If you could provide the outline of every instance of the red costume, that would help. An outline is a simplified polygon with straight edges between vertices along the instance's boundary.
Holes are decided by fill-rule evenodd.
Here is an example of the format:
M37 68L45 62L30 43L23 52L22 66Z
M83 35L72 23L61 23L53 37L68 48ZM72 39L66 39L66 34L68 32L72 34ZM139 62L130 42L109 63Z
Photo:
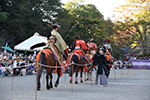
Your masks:
M107 61L109 64L109 68L111 68L112 67L111 62L111 57L109 55L105 54L105 56L107 60Z
M92 42L88 42L87 44L90 50L97 50L97 44L96 44Z
M82 51L82 49L87 50L88 49L86 45L85 41L81 40L76 40L75 49L73 53L78 53L84 57L84 55Z

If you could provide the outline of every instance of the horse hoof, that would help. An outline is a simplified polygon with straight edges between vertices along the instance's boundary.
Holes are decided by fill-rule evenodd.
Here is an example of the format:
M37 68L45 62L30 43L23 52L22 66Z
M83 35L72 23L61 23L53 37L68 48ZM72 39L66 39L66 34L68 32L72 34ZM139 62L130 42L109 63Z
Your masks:
M59 86L57 85L59 84L55 84L55 87Z
M83 83L82 79L80 82Z
M72 80L70 80L70 83L72 83Z
M50 88L47 88L47 90L50 90Z
M50 86L50 88L53 88L53 86Z
M51 87L47 86L47 90L51 89L49 88Z
M87 80L89 80L88 77Z
M78 84L77 80L75 83L76 84Z
M37 88L37 91L40 91L40 88Z

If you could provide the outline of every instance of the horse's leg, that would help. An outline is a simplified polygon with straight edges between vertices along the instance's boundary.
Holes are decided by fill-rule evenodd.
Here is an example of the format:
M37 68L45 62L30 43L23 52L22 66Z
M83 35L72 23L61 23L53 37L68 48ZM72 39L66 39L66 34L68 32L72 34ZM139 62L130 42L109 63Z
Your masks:
M71 65L70 68L69 77L70 75L70 82L71 84L73 80L72 79L74 71L74 68L72 68L76 65Z
M50 88L53 88L52 79L53 79L52 72L51 70L50 75Z
M90 68L89 69L90 65L88 65L87 77L86 81L87 80L89 80Z
M81 67L80 78L80 82L83 83L82 77L83 67Z
M40 80L42 73L43 69L41 65L40 67L37 75L37 90L40 91L41 83L40 85Z
M47 83L46 87L48 91L50 89L49 82L49 75L50 75L47 69L46 81Z
M40 86L41 86L40 82L41 74L42 76L43 66L40 65L39 68L37 75L37 90L40 91ZM45 53L41 52L40 59L40 63L42 64L46 64L45 55Z
M57 75L58 75L57 79L55 83L55 87L57 87L59 83L60 75L60 70L62 69L58 68L57 69Z
M88 73L84 71L84 79L86 82L86 73Z
M79 66L77 66L76 69L76 73L75 80L75 84L79 84L78 83L77 79L79 70Z

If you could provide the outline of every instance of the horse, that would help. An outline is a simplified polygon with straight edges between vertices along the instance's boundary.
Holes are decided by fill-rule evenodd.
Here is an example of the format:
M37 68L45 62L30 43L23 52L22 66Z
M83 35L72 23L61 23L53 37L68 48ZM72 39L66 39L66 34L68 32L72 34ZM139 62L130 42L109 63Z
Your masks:
M36 76L37 80L37 90L40 91L41 83L40 85L40 80L42 73L44 67L46 70L47 70L46 81L46 87L48 91L50 88L53 88L52 79L53 78L52 73L54 69L56 73L57 71L57 76L58 76L54 86L57 87L59 83L60 76L62 75L62 68L60 67L56 69L55 66L57 67L57 65L60 66L56 59L55 58L54 54L51 49L44 49L40 51L37 55L36 61L38 62L37 65L37 78ZM45 65L52 66L50 67L46 67L42 66ZM49 80L49 75L50 77L50 83ZM39 64L44 64L42 65Z
M79 70L80 70L80 82L83 83L82 77L83 67L85 66L85 62L86 62L84 57L77 53L73 53L75 54L72 54L70 58L70 62L71 62L69 75L71 78L70 77L70 82L71 84L73 80L72 79L73 74L76 69L75 81L75 84L79 84L78 83L77 79Z
M92 79L91 74L92 74L92 70L93 66L91 64L87 64L87 68L88 70L84 72L84 80L87 81ZM92 61L93 55L88 53L86 54L87 58L90 62L90 63L94 62Z

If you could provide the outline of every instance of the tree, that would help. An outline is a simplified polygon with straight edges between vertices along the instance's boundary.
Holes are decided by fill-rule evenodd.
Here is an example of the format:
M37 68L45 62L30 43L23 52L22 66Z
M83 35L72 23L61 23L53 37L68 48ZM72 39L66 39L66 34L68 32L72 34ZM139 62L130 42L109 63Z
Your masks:
M1 5L0 8L0 22L4 22L8 19L8 15L10 15L6 12L1 12Z
M12 46L13 46L26 39L33 35L33 33L37 32L41 34L42 35L47 35L52 29L52 28L48 26L49 22L53 22L53 20L57 17L59 9L61 9L61 3L59 3L59 0L0 0L1 8L2 8L2 12L8 12L9 14L9 18L4 22L0 22L0 34L2 34L0 38L0 39L4 39L3 40L2 46L3 45L7 42Z
M130 48L138 47L142 52L143 50L143 55L145 55L150 46L150 41L149 43L150 37L150 5L150 0L127 0L127 3L116 8L114 12L115 12L116 15L119 15L116 13L120 13L118 14L122 16L119 16L119 19L121 20L117 21L117 24L115 28L119 31L120 31L119 33L123 32L123 31L127 33L128 34L130 34L130 38L128 38L128 41L130 45ZM125 35L123 38L127 38Z
M66 38L73 41L73 38L72 37L76 35L79 35L81 39L85 40L86 42L87 40L87 39L92 37L95 38L94 41L95 42L99 45L102 44L103 40L103 38L102 38L106 32L105 33L105 29L104 27L105 21L102 14L99 11L95 6L96 5L88 4L81 4L76 1L78 0L73 0L75 1L70 1L66 4L63 6L70 12L68 12L70 15L71 16L70 21L70 30L72 27L73 26L74 27L72 31L71 32L71 34ZM69 45L71 45L72 41L71 44L69 40Z

